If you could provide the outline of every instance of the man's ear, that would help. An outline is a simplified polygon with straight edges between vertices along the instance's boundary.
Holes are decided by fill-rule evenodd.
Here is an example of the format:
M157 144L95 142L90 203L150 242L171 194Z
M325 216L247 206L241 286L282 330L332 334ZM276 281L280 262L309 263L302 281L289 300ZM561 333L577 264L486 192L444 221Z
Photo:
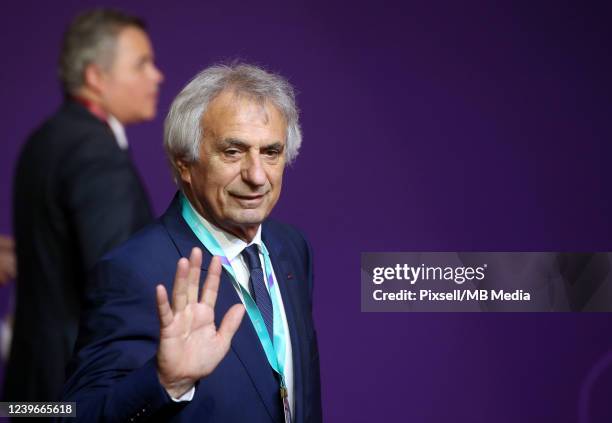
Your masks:
M98 95L101 95L105 91L106 81L104 72L98 64L91 63L86 66L84 72L83 85L91 90Z
M182 159L176 159L175 162L175 166L179 173L182 182L191 185L191 177L190 168L188 164Z

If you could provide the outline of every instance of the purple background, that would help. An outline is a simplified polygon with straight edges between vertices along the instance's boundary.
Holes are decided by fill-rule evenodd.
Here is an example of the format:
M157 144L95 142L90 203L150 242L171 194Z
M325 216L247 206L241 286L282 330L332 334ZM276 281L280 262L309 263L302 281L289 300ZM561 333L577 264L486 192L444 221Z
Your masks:
M174 2L156 0L129 4L129 11L147 19L160 67L166 76L157 120L127 130L135 158L159 214L164 210L174 191L162 149L162 120L174 95L198 70L213 62L237 57L260 64L289 78L298 88L305 142L296 164L287 171L284 190L274 215L303 229L315 248L317 283L315 310L320 343L324 413L327 421L492 422L585 422L612 419L612 314L376 314L360 312L360 252L365 251L487 250L510 251L612 250L610 180L612 91L611 8L588 4L468 2L361 4L357 2L245 3ZM10 232L10 191L15 156L30 130L57 107L61 99L55 71L60 36L71 16L95 3L81 0L62 3L22 1L5 6L0 34L3 135L0 162L0 232ZM579 418L579 409L585 406L591 419ZM3 288L0 296L6 304L10 289ZM125 2L104 2L124 7Z

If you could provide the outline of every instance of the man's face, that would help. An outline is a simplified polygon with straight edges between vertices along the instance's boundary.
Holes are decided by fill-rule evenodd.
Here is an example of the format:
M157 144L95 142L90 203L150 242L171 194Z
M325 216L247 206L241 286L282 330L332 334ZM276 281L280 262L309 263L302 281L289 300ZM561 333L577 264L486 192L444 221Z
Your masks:
M136 27L126 27L120 31L117 37L113 62L110 69L101 71L100 95L103 107L121 122L126 124L149 120L155 117L157 105L158 87L163 79L161 72L156 68L151 44L149 39L145 32Z
M269 214L279 198L285 162L286 122L279 110L269 102L259 103L245 96L237 96L233 91L224 91L212 101L203 117L202 124L205 129L200 149L199 161L187 164L179 164L185 193L200 213L212 223L246 241L250 241L256 233L259 225Z

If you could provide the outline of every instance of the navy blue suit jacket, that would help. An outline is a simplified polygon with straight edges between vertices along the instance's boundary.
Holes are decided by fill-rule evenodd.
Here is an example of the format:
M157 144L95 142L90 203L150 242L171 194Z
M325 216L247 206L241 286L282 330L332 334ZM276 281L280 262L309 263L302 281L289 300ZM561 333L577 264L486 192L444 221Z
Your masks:
M71 367L71 375L65 387L64 400L77 402L77 419L84 421L120 421L283 422L283 413L279 393L279 382L267 360L248 315L243 320L232 342L231 349L212 374L198 382L193 400L186 403L173 403L158 381L155 358L159 335L159 322L156 309L155 285L162 282L170 294L178 258L189 256L192 247L199 246L204 252L201 283L203 283L211 256L184 221L177 196L165 214L155 223L149 226L103 258L96 266L88 287L75 358ZM269 250L285 307L293 350L295 401L295 422L321 422L321 409L318 347L312 317L312 257L310 247L301 234L292 227L272 221L265 221L262 230L262 238ZM225 269L222 274L215 311L217 327L231 305L241 302Z

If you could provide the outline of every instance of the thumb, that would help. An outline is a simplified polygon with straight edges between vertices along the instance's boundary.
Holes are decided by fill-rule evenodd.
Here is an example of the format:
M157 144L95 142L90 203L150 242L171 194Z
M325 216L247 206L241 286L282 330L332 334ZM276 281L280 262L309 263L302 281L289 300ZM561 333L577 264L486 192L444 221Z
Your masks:
M245 308L243 304L236 304L231 307L225 315L223 319L219 328L218 333L229 343L240 325L245 313Z

